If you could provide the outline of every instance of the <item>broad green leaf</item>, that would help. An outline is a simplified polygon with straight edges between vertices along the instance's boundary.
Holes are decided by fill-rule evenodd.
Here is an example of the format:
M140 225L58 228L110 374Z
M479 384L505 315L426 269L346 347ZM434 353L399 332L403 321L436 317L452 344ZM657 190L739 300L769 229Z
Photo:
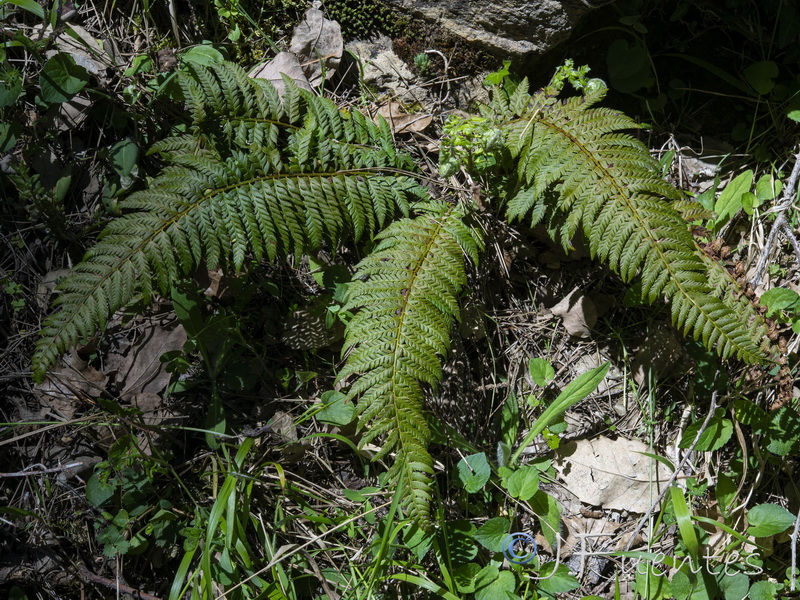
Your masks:
M769 421L769 417L766 411L751 401L741 398L734 400L734 410L736 418L739 423L753 427L755 429L759 429L767 425Z
M746 533L755 537L767 537L784 531L791 526L795 520L795 516L786 509L780 506L773 504L760 504L747 511L747 515L749 526Z
M35 0L7 0L8 3L17 6L39 18L40 19L44 19L45 15L44 10Z
M749 215L754 215L754 209L759 207L763 203L756 195L751 192L745 192L742 196L741 200L742 208L745 213Z
M48 103L62 103L68 101L88 83L89 75L85 68L77 65L72 56L66 53L59 53L48 60L44 65L40 74L40 93L43 100Z
M724 595L724 600L743 600L747 595L750 585L749 577L743 573L736 573L728 576L723 570L719 579L718 584Z
M482 489L489 479L491 472L485 453L479 453L470 455L459 461L457 468L458 474L463 486L468 493L474 493Z
M110 151L110 156L111 166L120 177L129 177L135 166L138 158L138 146L129 136L113 145Z
M550 546L553 547L558 543L558 534L561 528L561 507L557 500L543 491L539 489L529 501L532 510L538 516L542 533Z
M568 592L578 587L580 582L569 572L569 568L563 563L550 562L543 565L539 574L538 588L546 592L554 595Z
M711 418L699 438L695 450L703 452L716 450L722 447L731 437L733 433L733 423L728 419L723 417L725 410L720 407ZM680 442L679 447L685 449L691 447L700 430L704 423L704 419L694 421L685 430Z
M672 598L671 585L663 569L647 563L640 563L636 569L635 581L636 591L644 598L648 600L659 600Z
M437 540L440 549L446 549L452 561L458 564L466 563L473 559L478 553L478 548L474 538L477 529L475 525L466 520L454 520L446 523L437 534Z
M691 519L691 512L687 504L682 490L675 486L669 488L674 512L676 518L679 532L681 539L691 558L699 563L700 559L700 546L696 531Z
M559 416L569 408L586 397L594 391L605 376L610 366L610 362L582 374L564 388L561 393L533 424L530 430L519 447L511 457L510 463L515 464L519 456L532 441Z
M87 499L93 506L98 507L102 505L112 497L117 489L116 485L103 482L99 477L97 473L94 473L87 482L85 490Z
M539 470L533 467L527 466L522 466L514 472L511 476L504 480L509 495L522 501L527 501L537 492L539 483Z
M197 64L208 67L212 67L221 63L225 60L223 54L215 48L206 44L202 44L190 48L180 55L180 61Z
M800 123L800 110L793 110L788 113L787 112L787 117L791 120Z
M457 567L454 571L453 578L457 588L460 593L471 593L475 591L475 582L478 575L481 571L481 566L475 563L467 563Z
M9 123L0 123L0 153L8 152L16 145L16 141L22 133L22 128L19 122L14 121Z
M750 65L744 69L744 75L746 80L758 93L763 95L771 92L775 85L774 79L778 76L779 72L778 65L772 61L759 61Z
M758 180L755 187L756 191L756 195L759 200L764 201L772 200L778 196L782 190L783 183L769 174L765 174Z
M777 593L781 587L777 584L769 581L760 581L753 584L750 588L748 598L750 600L777 600Z
M499 414L499 427L502 438L502 442L511 447L515 443L518 431L520 421L519 414L519 404L515 394L512 392L508 394Z
M534 382L539 386L544 386L551 382L555 376L555 371L552 365L546 360L539 358L531 358L529 365L529 371Z
M492 552L501 552L503 547L503 543L508 535L510 525L510 521L503 517L496 517L489 520L480 527L473 537L477 541L488 550Z
M0 81L0 108L4 108L13 105L22 93L22 77L20 71L10 68L2 71Z
M345 425L351 422L355 415L355 407L352 402L348 402L346 394L333 390L329 390L322 394L321 401L323 408L315 415L318 421L334 425Z
M768 311L767 316L772 316L780 310L789 310L796 309L800 303L800 295L795 291L785 288L771 288L760 297L760 303L768 307Z
M517 597L513 593L515 588L516 580L515 575L509 571L500 571L492 565L487 565L479 574L476 580L475 600L510 600Z
M731 181L722 191L714 206L714 211L717 215L715 222L715 227L718 227L728 222L742 207L742 198L743 194L749 191L753 181L753 170L747 170Z

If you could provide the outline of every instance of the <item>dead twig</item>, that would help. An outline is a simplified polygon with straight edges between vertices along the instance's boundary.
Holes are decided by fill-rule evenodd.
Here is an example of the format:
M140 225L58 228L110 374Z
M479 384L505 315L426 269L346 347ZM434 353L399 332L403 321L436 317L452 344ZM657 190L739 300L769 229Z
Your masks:
M800 151L795 157L795 164L784 189L782 198L772 212L777 212L778 216L772 226L764 248L758 262L754 276L751 280L751 284L755 287L761 284L763 275L778 233L782 232L792 245L798 264L800 264L800 244L791 229L786 216L787 211L793 205L798 179L800 175Z
M161 600L159 597L140 591L132 587L111 579L94 574L83 564L79 564L78 567L79 574L82 580L88 583L93 583L107 587L116 590L118 594L121 593L128 594L138 600Z

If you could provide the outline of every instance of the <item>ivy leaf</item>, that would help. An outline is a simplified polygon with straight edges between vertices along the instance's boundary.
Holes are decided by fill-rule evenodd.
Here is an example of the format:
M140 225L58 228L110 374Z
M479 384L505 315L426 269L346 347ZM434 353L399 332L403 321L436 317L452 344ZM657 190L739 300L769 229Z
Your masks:
M481 452L476 454L470 455L462 459L457 465L457 470L464 489L469 493L475 493L482 489L489 479L491 470L488 462L485 453Z
M762 504L756 506L749 510L747 514L749 525L746 533L755 537L767 537L782 532L791 526L795 520L795 516L783 507L773 504Z
M40 74L40 91L42 99L48 103L62 103L68 101L88 83L89 75L85 68L77 65L71 55L64 53L58 53L45 63Z
M534 358L530 360L529 369L533 381L539 386L544 386L555 378L555 372L553 366L546 360L539 358Z
M476 588L475 595L475 600L510 600L517 597L513 594L516 582L515 575L509 571L501 571L495 566L490 564L483 568L476 578L475 584Z
M544 564L539 575L540 579L538 583L539 589L551 594L558 594L567 592L576 588L580 585L578 581L574 576L570 574L569 569L566 565L553 562Z
M767 317L774 315L778 310L787 310L796 308L800 300L800 295L796 292L790 289L777 287L769 290L762 295L759 302L768 307Z
M512 497L523 501L527 501L537 492L539 482L538 469L528 466L523 466L517 470L509 477L504 482L507 490Z
M709 422L706 428L701 434L695 447L696 451L713 451L722 447L731 437L733 433L733 427L732 423L729 419L723 418L725 411L723 408L719 408ZM680 442L679 447L683 449L690 448L703 425L703 421L699 420L694 422L687 427Z
M457 567L454 571L454 576L453 578L458 591L464 594L475 592L475 582L478 575L481 571L480 565L473 563L467 563Z
M508 534L510 526L510 521L503 517L496 517L489 520L481 526L475 534L474 539L491 552L501 552L503 548L503 543Z
M111 498L115 493L117 486L103 481L99 477L95 472L86 483L86 496L88 501L95 507L99 507Z
M340 392L333 390L329 390L322 394L321 399L323 407L315 416L321 422L334 425L346 425L352 421L355 415L355 408L352 402L346 402L347 396Z
M753 584L750 589L748 596L750 600L776 600L779 588L778 584L768 581L760 581Z
M718 215L714 223L716 229L728 222L742 207L742 198L745 193L749 191L753 180L753 170L747 170L739 175L729 183L721 193L714 206L714 212Z

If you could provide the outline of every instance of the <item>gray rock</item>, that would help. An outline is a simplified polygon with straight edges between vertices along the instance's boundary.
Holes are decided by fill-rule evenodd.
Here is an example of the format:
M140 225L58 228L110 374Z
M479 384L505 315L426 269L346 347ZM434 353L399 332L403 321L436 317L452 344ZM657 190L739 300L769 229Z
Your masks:
M495 54L516 56L531 59L540 56L566 39L580 18L592 8L592 2L581 0L534 0L530 1L512 0L389 0L389 3L402 10L422 17L435 23L467 41L478 45Z

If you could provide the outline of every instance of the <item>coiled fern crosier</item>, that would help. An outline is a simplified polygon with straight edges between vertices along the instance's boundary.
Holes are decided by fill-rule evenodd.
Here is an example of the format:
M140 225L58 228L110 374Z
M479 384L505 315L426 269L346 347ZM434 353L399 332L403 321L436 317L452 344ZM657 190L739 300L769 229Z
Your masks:
M754 363L766 360L764 324L721 266L707 258L697 247L682 214L691 209L678 191L663 181L645 146L621 131L638 127L620 112L594 107L606 93L603 85L586 85L582 94L558 100L565 76L531 96L526 82L496 88L491 104L471 124L451 124L442 150L443 168L454 174L463 166L482 172L485 181L503 177L505 212L446 202L422 186L412 159L396 148L390 128L297 88L288 80L282 99L268 82L251 79L234 64L195 66L177 75L191 120L187 132L161 141L152 148L167 164L148 186L120 203L124 214L110 222L84 258L59 285L55 312L45 320L32 363L34 380L41 381L66 349L97 333L117 310L157 294L168 297L173 286L200 266L240 271L246 260L269 260L374 238L373 251L358 266L346 309L356 313L346 329L345 360L338 378L350 384L348 397L356 401L362 443L380 441L381 455L396 453L390 475L402 488L406 514L422 522L428 521L433 467L427 448L430 438L424 410L425 385L434 389L442 377L442 361L449 348L470 263L477 263L484 244L476 219L497 218L544 221L552 236L567 246L580 229L586 236L592 255L608 263L626 281L640 276L644 298L670 300L674 325L722 355Z

